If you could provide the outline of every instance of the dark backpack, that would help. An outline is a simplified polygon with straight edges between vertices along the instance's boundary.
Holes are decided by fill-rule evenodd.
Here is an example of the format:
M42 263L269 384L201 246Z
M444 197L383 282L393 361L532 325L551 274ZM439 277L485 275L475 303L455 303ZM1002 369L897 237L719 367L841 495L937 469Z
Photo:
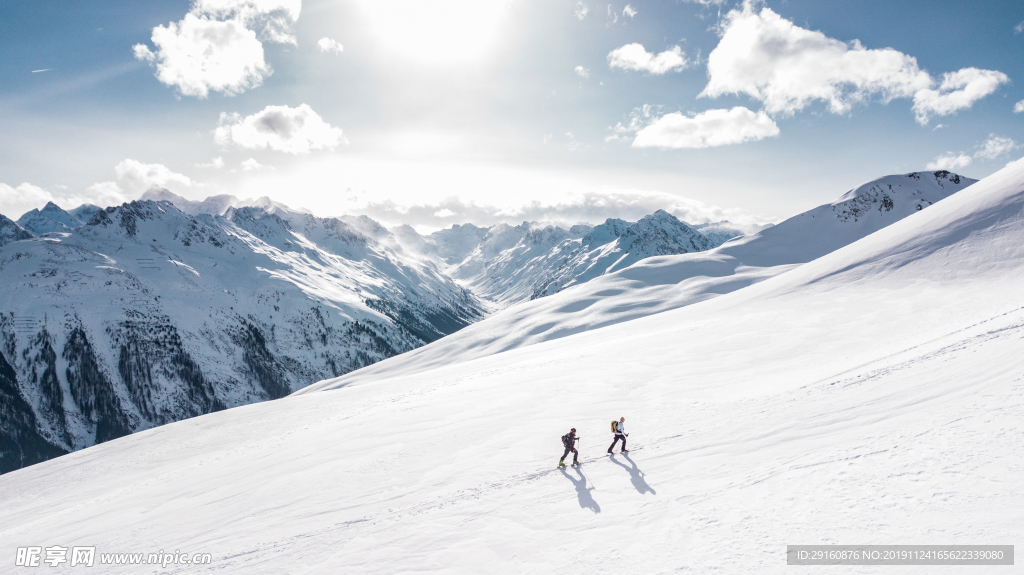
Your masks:
M562 439L563 445L567 448L571 448L573 442L571 433L568 433L564 435L563 434Z

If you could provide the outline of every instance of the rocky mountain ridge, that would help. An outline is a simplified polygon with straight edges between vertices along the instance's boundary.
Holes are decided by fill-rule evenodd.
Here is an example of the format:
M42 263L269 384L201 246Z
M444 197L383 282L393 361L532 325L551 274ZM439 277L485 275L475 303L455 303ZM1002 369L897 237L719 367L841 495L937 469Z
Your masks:
M428 262L403 257L338 220L273 208L228 208L223 215L187 214L165 201L143 200L101 210L73 231L24 237L0 247L0 276L5 284L0 300L0 407L0 470L7 471L132 432L221 409L281 397L317 380L342 374L433 341L483 317L484 305ZM18 229L3 221L5 231Z

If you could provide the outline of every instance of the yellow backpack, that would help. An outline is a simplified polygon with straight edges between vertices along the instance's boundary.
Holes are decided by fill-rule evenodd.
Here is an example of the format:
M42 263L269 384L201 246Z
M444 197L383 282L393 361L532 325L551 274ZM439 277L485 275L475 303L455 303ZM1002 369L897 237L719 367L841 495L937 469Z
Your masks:
M618 429L618 421L613 420L611 423L611 430L613 433L617 433Z

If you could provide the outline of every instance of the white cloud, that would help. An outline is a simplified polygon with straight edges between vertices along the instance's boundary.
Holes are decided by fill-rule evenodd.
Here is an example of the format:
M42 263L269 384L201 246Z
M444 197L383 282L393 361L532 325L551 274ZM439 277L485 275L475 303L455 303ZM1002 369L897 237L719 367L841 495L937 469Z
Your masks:
M98 182L88 187L84 193L75 193L65 186L58 185L56 193L25 182L15 188L0 182L0 212L12 219L16 219L29 210L41 208L48 202L53 202L65 209L72 209L86 203L90 203L103 207L118 205L136 198L144 192L154 187L166 188L178 192L195 187L197 184L187 176L173 171L161 164L145 164L132 159L125 159L114 167L116 181Z
M338 54L342 53L344 49L342 45L335 40L325 37L318 40L317 45L322 53L332 52Z
M1013 139L990 134L986 141L979 145L973 157L963 152L947 152L937 157L926 165L927 170L954 170L968 166L976 159L985 160L993 160L1010 152L1019 147Z
M1023 21L1019 23L1014 27L1014 32L1017 34L1024 32L1024 21Z
M225 163L222 157L219 156L214 158L208 163L200 163L196 164L196 167L201 168L210 168L219 169L224 167Z
M156 56L145 44L137 44L133 46L133 54L136 59L143 61L152 62L155 60Z
M180 22L156 27L151 38L158 50L155 54L142 44L134 46L135 57L156 63L158 80L164 84L177 87L182 95L206 98L210 90L223 92L228 95L235 95L262 84L263 78L271 73L269 65L265 63L262 43L256 39L256 34L237 21L219 21L197 16L190 13Z
M248 149L268 149L294 154L304 154L317 149L331 149L346 142L341 129L330 126L306 103L294 108L283 106L268 106L259 112L243 118L238 114L220 114L220 126L214 131L215 141L222 146L234 145Z
M651 106L649 103L634 109L630 114L630 121L628 126L624 126L620 121L616 126L610 128L615 133L605 138L606 142L615 140L626 139L632 139L635 133L641 130L655 121L656 115L663 108L660 106Z
M990 134L988 138L984 143L980 145L978 151L974 154L974 158L992 160L1012 151L1018 147L1015 141L1011 138L998 136L994 134Z
M567 139L566 148L570 151L576 151L583 148L582 144L579 143L575 138L573 132L566 132L565 136Z
M174 172L162 164L147 164L131 159L126 159L115 166L114 170L117 177L117 186L129 194L140 194L154 187L177 189L192 187L194 182L188 177L182 174Z
M574 13L579 20L583 20L589 12L589 7L586 3L582 2L577 2Z
M611 51L607 57L610 68L620 68L626 70L646 71L651 74L660 75L670 71L686 69L688 62L680 47L676 46L657 55L646 51L642 44L636 43L631 43Z
M715 97L730 94L745 94L763 103L765 111L773 115L791 115L815 101L824 101L834 114L848 113L854 104L878 98L885 102L898 98L914 98L914 110L920 123L926 123L930 115L944 115L969 106L1008 79L1001 72L968 68L945 75L937 91L932 89L937 82L926 72L920 69L915 58L890 48L866 49L857 40L847 43L827 37L823 33L800 28L768 8L756 12L748 2L743 8L730 11L723 20L721 41L708 57L709 82L700 96Z
M241 166L244 171L256 171L264 169L274 169L271 167L260 163L255 159L253 157L241 162Z
M948 115L960 110L969 108L978 100L993 93L1001 84L1010 82L1008 76L1002 72L972 68L965 68L955 72L943 74L943 80L937 90L925 89L918 91L914 96L913 108L918 122L923 125L928 123L930 115Z
M264 78L272 73L272 69L265 61L262 40L271 42L297 44L291 29L300 12L301 0L196 0L191 10L182 20L153 28L151 39L156 51L143 44L133 46L134 57L156 65L156 77L164 84L177 87L182 95L206 98L211 90L233 96L262 84ZM259 39L255 29L260 29Z
M780 128L763 110L756 113L744 107L735 107L729 110L723 109L708 110L689 118L678 112L670 113L662 116L637 132L632 146L641 148L650 147L679 149L690 148L704 148L735 144L777 136Z
M632 19L638 13L636 9L634 9L631 5L627 4L622 12L624 16L628 16Z
M196 0L192 12L198 14L206 14L222 20L235 19L243 22L253 30L259 29L262 38L270 42L297 45L297 41L292 31L293 24L298 20L301 10L301 0Z
M56 186L60 191L55 193L29 183L22 183L16 188L0 182L0 213L13 220L17 220L25 213L33 209L41 209L48 202L52 202L66 209L72 209L86 203L90 203L104 207L112 205L118 205L130 199L116 186L110 187L92 187L83 194L71 193L65 186Z
M514 205L498 206L478 203L455 197L436 202L421 204L401 204L391 201L372 203L352 209L352 213L369 216L388 225L407 224L418 227L435 229L468 222L481 226L488 226L500 223L516 225L526 221L557 223L566 227L583 222L594 224L603 223L608 217L635 221L662 208L682 220L692 224L699 224L728 220L736 224L754 226L772 222L768 219L755 216L737 209L724 208L677 195L657 191L628 189L575 193L543 201L532 201Z
M956 170L967 166L972 163L972 157L962 153L948 152L937 157L926 165L926 170Z
M1014 106L1014 113L1020 113L1024 112L1024 100L1022 100L1017 102Z
M613 7L609 4L607 7L607 15L610 22L608 25L615 24L618 20L618 13L611 8Z
M132 200L136 198L139 194L131 195L127 194L116 182L109 181L107 182L99 182L89 186L86 190L85 196L88 202L103 207L107 207L124 203Z
M577 75L583 78L589 78L590 74L590 70L580 65L575 67L575 71Z
M57 200L51 192L29 183L23 183L16 188L0 182L0 213L13 220L19 219L21 215L31 210L43 207L47 202Z

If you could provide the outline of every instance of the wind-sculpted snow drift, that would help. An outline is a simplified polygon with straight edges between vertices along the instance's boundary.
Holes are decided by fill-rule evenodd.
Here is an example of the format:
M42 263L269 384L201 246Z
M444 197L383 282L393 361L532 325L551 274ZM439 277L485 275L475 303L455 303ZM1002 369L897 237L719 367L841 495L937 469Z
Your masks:
M67 230L27 241L15 241L0 248L0 272L4 284L0 315L0 471L7 471L132 432L221 409L284 396L314 381L342 374L433 341L482 317L478 300L431 265L404 259L336 219L324 219L271 207L229 208L221 215L188 215L166 202L140 201L96 212L86 224L74 229L70 214L53 205L22 218L37 231ZM4 233L21 240L32 237L7 220ZM41 220L56 217L52 226Z
M367 572L553 573L714 571L751 574L784 573L786 544L1003 544L1024 536L1024 499L1017 480L1024 465L1024 316L1019 287L1024 281L1024 164L1019 164L847 246L752 286L700 303L564 338L405 376L381 377L356 385L223 411L138 433L0 477L0 556L26 545L96 545L98 552L173 549L213 553L213 564L178 569L188 573ZM600 455L610 441L608 420L625 415L634 453L597 460L578 469L555 470L562 433L577 427L584 456ZM934 573L934 566L903 566L904 573ZM137 567L110 565L104 573L137 573ZM985 568L993 574L1014 572L1010 566Z
M713 250L662 257L651 257L549 297L513 306L438 342L337 379L318 383L305 390L310 392L391 375L409 374L459 361L465 361L604 327L704 301L762 281L836 250L930 206L977 181L945 171L886 176L854 188L830 204L822 205L757 233L732 240Z

